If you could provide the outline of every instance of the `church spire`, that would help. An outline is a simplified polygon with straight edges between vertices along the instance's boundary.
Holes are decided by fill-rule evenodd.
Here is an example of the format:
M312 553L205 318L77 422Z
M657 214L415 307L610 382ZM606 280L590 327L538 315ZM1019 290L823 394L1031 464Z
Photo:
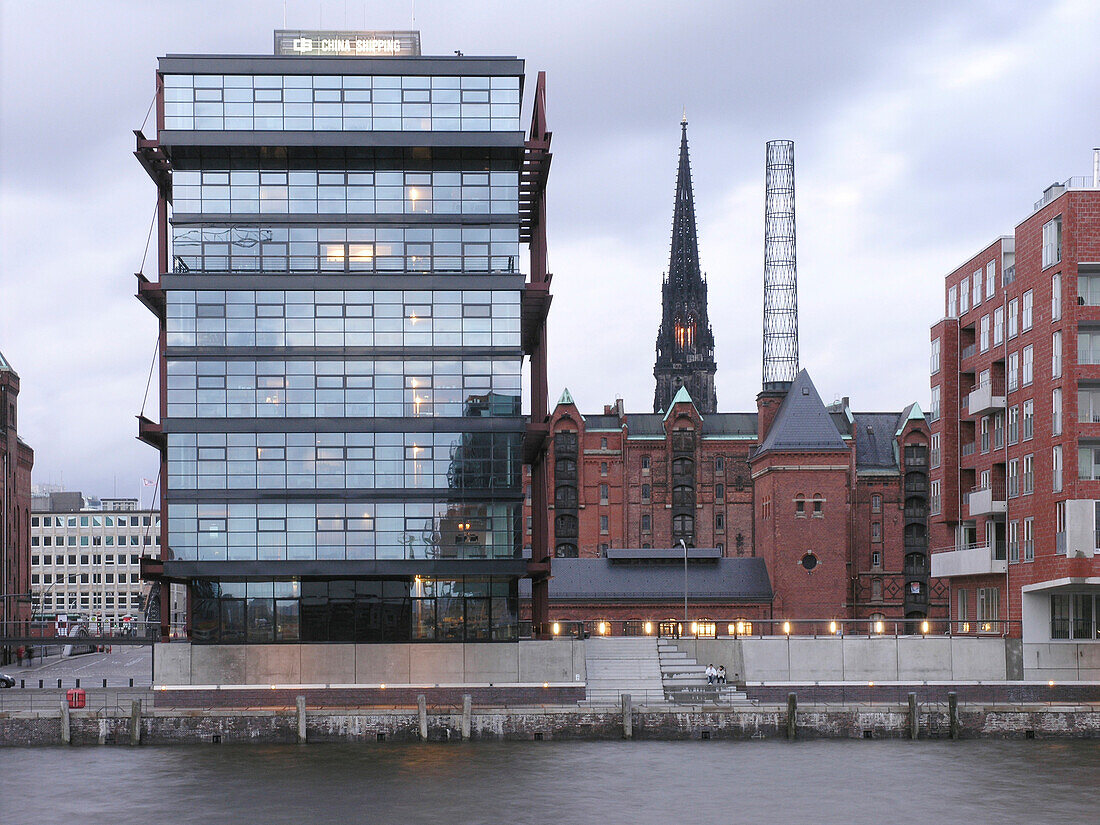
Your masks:
M693 194L687 138L687 121L685 116L681 123L682 130L676 188L669 270L669 277L682 285L700 279L700 273Z
M654 372L656 383L654 410L668 409L679 387L686 387L700 412L704 414L716 412L714 346L707 308L707 286L700 270L693 193L687 137L686 113L681 122L682 128L675 198L669 268L662 287L663 308L661 325L657 341L657 356Z

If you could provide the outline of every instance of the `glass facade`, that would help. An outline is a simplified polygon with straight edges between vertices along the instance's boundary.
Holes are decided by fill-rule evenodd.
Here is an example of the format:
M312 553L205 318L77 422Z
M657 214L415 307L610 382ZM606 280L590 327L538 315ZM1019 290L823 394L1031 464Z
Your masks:
M518 290L470 291L383 290L375 291L173 291L167 298L167 346L346 346L351 347L390 346L418 347L491 346L520 350L520 296Z
M306 64L299 58L248 58L249 74L233 70L242 60L172 57L172 67L193 63L196 70L165 72L162 142L171 160L172 198L164 290L167 572L190 584L192 641L226 643L512 640L518 636L523 454L519 173L524 153L519 121L522 62L507 59L511 74L472 77L461 59L445 61L450 75L371 75L379 63L368 58L340 62L342 75L294 74ZM368 132L495 133L489 146L463 134L387 138L355 136Z
M248 583L193 581L193 641L216 643L258 643L327 641L335 638L357 642L448 641L505 641L517 638L518 594L515 580L470 576L451 579L417 577L412 580L253 581Z
M518 131L520 127L520 78L515 76L407 76L331 75L165 74L164 79L165 128L170 130L425 131Z
M486 226L344 227L295 225L253 225L213 226L177 223L173 232L173 266L175 273L272 272L304 272L312 274L377 273L518 273L519 232L515 226Z

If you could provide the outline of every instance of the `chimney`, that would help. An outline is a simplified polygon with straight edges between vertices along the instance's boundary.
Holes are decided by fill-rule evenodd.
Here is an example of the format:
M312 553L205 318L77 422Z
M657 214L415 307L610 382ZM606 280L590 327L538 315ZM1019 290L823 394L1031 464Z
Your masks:
M789 384L785 384L783 389L772 389L766 388L757 397L757 411L758 415L757 432L758 442L763 442L785 398Z

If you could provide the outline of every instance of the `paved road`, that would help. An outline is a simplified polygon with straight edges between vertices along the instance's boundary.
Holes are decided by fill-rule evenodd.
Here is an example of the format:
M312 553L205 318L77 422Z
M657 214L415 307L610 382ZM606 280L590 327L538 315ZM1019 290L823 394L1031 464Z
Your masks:
M80 679L82 688L101 688L106 678L108 688L128 687L131 678L135 687L148 688L151 684L151 647L118 646L109 653L94 653L62 658L58 654L58 648L53 648L53 654L45 658L35 658L33 667L19 667L13 664L4 668L5 673L25 682L27 689L38 689L38 681L42 679L44 687L57 689L57 680L61 679L63 688L74 687L76 679Z

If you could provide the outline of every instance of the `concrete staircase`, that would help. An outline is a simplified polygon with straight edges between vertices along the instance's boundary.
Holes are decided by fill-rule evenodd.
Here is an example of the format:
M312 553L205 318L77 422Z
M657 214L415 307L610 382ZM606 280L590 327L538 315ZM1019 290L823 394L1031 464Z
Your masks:
M664 702L664 689L656 642L653 637L598 637L585 640L585 651L587 682L587 692L585 704L619 704L621 694L630 694L634 704L655 704Z
M750 705L754 704L744 693L731 684L721 685L708 685L705 673L706 665L700 664L688 654L681 651L673 640L661 638L657 640L658 659L665 695L671 701L680 704L699 704L708 702L726 705Z

